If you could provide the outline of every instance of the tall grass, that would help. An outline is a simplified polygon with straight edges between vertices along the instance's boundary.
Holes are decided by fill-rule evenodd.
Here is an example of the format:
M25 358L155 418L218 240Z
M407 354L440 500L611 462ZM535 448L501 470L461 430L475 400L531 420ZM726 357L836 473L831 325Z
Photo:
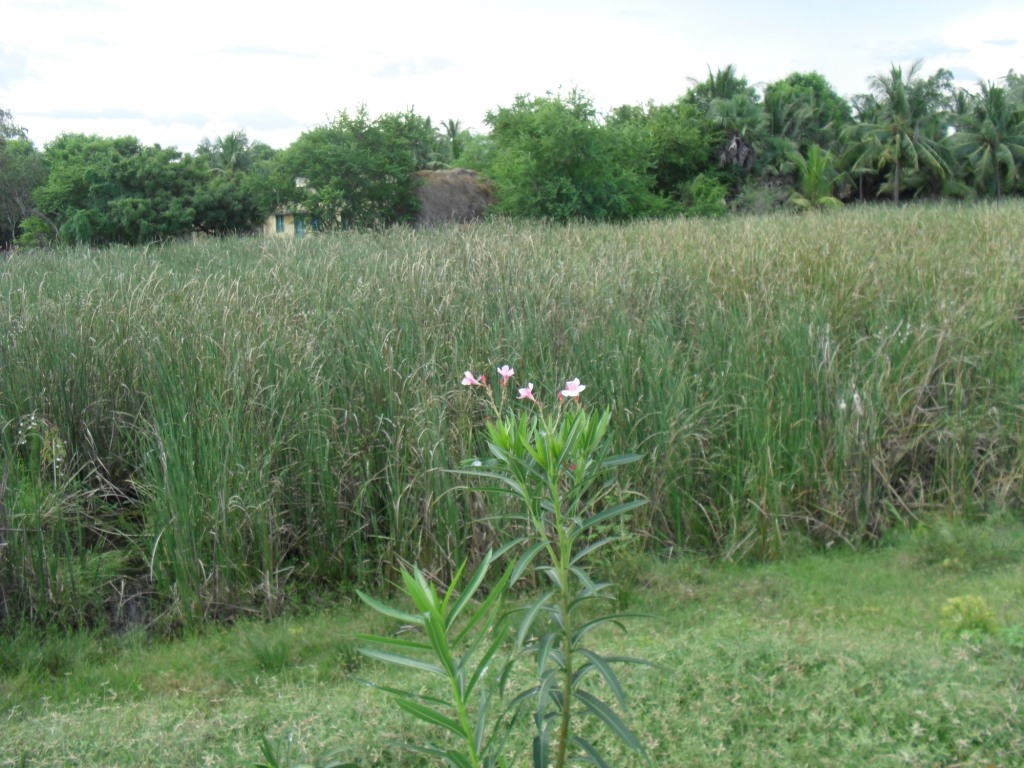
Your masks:
M124 249L21 252L0 268L0 574L4 615L13 621L47 613L46 601L20 588L41 545L50 561L94 563L84 590L116 616L128 600L151 599L171 620L190 623L243 610L273 615L294 595L388 583L404 562L444 577L463 556L478 557L500 532L483 500L442 470L481 450L482 403L457 383L465 368L484 373L508 361L547 398L564 379L580 376L592 404L614 406L618 448L646 455L629 480L653 501L634 526L652 550L699 549L734 558L779 556L794 537L810 537L823 545L854 544L924 516L976 514L994 506L1019 507L1022 473L1020 413L1024 281L1019 244L1020 203L995 206L872 207L825 215L568 227L500 222L428 232L348 233L297 240L239 239ZM32 413L52 426L68 452L58 483L29 466L17 443L17 424ZM36 522L46 504L23 501L43 486L66 527L58 534ZM116 552L118 568L94 565Z

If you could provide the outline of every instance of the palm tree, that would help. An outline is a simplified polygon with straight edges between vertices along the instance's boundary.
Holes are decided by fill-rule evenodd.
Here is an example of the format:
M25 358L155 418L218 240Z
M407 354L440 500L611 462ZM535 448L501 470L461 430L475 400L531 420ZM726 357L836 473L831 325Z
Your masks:
M752 168L756 157L756 149L760 142L766 123L765 111L747 93L737 92L727 99L715 99L711 104L708 114L712 123L721 128L726 136L726 142L718 153L719 164L723 166L734 165L748 171Z
M811 144L806 159L798 153L791 154L791 161L799 172L800 177L799 192L794 192L790 199L790 203L802 209L840 208L842 204L832 193L838 176L831 152L822 150L817 144Z
M1018 176L1017 163L1024 159L1024 121L1021 110L1012 108L1006 89L988 83L980 82L981 92L967 121L968 127L954 135L952 142L967 162L973 173L975 184L979 189L987 189L993 184L997 201L1002 196L1003 184L1012 184Z
M196 154L206 158L211 168L222 172L247 171L251 165L257 150L262 146L259 142L250 142L244 130L237 130L220 137L212 142L206 137L198 145Z
M444 131L444 135L448 143L452 160L458 160L463 150L464 144L463 130L460 121L452 119L442 122L441 126Z
M930 169L941 179L951 174L941 143L925 130L924 122L933 119L939 98L937 79L921 80L918 76L922 61L913 62L905 77L901 68L893 65L888 74L873 76L870 80L871 98L863 100L862 106L869 120L851 125L844 133L844 138L855 145L852 173L862 173L873 169L880 173L889 172L888 183L882 187L891 189L894 202L899 203L907 171L919 172L926 168Z
M684 97L684 102L693 104L702 113L707 113L714 101L731 99L734 95L741 94L747 95L754 101L757 97L755 89L749 86L745 77L739 76L734 65L730 64L724 69L718 69L714 74L708 67L708 77L701 82L695 78L688 78L692 86Z

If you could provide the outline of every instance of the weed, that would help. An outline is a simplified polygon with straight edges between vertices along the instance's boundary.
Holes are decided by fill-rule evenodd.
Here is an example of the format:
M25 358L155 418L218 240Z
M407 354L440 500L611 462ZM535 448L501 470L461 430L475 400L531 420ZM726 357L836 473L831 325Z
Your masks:
M974 595L949 598L941 609L943 623L946 629L951 635L958 636L965 633L977 633L989 635L995 634L997 630L997 624L995 614L984 598Z

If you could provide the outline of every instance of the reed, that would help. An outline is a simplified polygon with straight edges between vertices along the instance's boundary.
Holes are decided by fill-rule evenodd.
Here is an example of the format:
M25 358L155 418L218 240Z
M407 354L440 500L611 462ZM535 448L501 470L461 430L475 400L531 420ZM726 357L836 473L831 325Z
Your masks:
M31 573L32 546L52 561L104 562L89 582L108 612L131 592L174 625L245 611L271 615L317 592L393 583L402 567L415 563L429 574L449 578L456 562L480 557L503 533L477 495L444 470L481 451L482 406L458 385L462 370L488 371L506 361L549 382L581 377L598 407L611 409L614 450L644 454L625 480L652 501L636 522L641 542L654 551L700 550L737 559L782 557L793 542L856 545L926 515L969 516L1020 503L1022 474L1019 416L1024 288L1018 238L1022 205L865 207L825 215L563 226L496 221L467 227L305 237L300 240L244 238L105 250L22 251L0 267L0 471L0 538L6 615L41 617L48 609L39 597L13 597ZM41 482L17 446L17 423L32 413L52 426L67 452L63 483L46 485L48 503L24 502ZM43 509L62 509L63 533L25 538Z

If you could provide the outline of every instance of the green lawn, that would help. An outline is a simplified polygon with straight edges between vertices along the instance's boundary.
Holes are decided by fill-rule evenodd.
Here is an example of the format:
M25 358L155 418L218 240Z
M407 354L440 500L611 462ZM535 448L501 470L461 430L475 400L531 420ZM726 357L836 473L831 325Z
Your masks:
M681 558L666 564L625 559L611 569L635 584L619 593L630 609L655 613L657 619L632 621L629 634L600 637L593 643L610 651L618 648L661 663L660 669L636 668L621 671L631 701L628 719L658 766L1024 766L1024 526L1002 517L970 528L937 526L892 536L879 549L794 556L781 563L743 566ZM329 750L359 765L422 765L387 743L422 733L386 697L361 683L365 679L416 687L427 681L362 660L348 636L356 631L388 631L383 621L352 605L333 604L268 625L242 622L170 642L150 642L141 631L116 637L41 637L27 631L3 642L0 666L0 766L247 766L261 760L260 739L268 734L287 756L284 765L314 760ZM989 628L960 632L943 608L951 598L977 595L991 611ZM607 742L608 753L630 766L638 761ZM527 758L518 754L512 765L527 765Z

